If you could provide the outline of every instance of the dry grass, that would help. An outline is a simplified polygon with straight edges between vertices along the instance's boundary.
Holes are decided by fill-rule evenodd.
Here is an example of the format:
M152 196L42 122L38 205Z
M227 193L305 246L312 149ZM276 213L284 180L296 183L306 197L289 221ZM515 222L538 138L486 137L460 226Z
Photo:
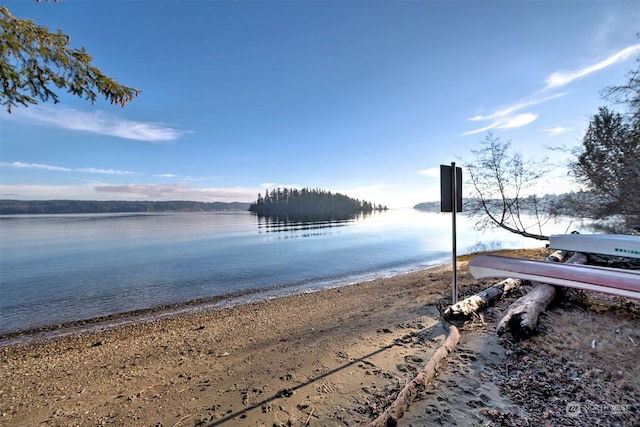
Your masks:
M491 251L476 252L469 254L458 256L458 261L462 261L467 262L472 258L477 255L481 254L485 255L487 254L498 255L521 258L540 260L544 259L548 255L553 252L545 248L539 247L541 248L519 249L506 249Z

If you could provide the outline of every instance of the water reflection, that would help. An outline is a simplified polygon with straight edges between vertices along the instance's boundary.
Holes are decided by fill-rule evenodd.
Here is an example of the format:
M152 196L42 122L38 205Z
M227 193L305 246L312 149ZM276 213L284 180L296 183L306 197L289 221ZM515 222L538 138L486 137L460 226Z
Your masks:
M258 228L260 233L288 232L293 233L303 232L307 231L307 233L301 233L296 235L296 237L305 237L329 234L331 228L343 227L347 226L370 215L367 213L361 213L357 214L346 215L316 216L268 216L257 214L253 214L257 219Z

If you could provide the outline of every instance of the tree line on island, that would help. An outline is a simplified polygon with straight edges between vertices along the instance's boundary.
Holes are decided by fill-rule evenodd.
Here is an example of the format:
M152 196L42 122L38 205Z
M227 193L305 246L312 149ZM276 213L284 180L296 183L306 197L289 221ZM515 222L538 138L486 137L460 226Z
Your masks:
M266 190L264 195L258 194L256 201L248 206L250 211L262 216L307 220L321 220L344 219L362 213L370 213L374 211L383 211L389 209L381 204L376 205L371 202L352 198L342 194L318 189L277 188L270 191Z

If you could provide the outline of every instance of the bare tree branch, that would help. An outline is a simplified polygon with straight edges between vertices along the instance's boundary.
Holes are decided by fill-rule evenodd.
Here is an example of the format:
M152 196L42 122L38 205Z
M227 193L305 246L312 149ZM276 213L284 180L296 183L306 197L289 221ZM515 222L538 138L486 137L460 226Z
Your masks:
M465 162L465 166L471 179L474 195L468 202L470 215L476 218L476 228L481 229L498 227L522 236L539 240L548 240L548 236L542 234L542 227L551 217L549 210L542 206L539 198L535 196L525 196L525 192L534 186L547 171L542 162L525 161L519 153L512 152L510 142L504 142L490 133L481 144L481 148L477 150L471 150L475 157L473 162ZM529 231L532 227L536 227L539 233ZM533 223L529 224L530 218L534 218Z

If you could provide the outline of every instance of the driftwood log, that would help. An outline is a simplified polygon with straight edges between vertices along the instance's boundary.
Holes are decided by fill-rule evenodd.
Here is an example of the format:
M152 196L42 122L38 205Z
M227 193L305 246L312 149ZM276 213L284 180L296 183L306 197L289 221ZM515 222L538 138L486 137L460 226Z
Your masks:
M446 308L442 313L444 320L450 320L460 318L465 318L494 304L499 300L506 296L513 290L527 282L523 280L510 278L494 284L488 288L457 303ZM547 257L544 261L551 262L563 262L569 252L564 251L556 251Z
M494 304L523 283L523 280L510 278L494 284L488 288L457 303L446 308L443 313L444 320L448 320L458 318L464 318L469 316Z
M393 403L381 414L373 421L368 425L371 427L396 426L399 420L404 414L417 395L419 391L424 390L427 384L432 381L445 358L454 350L460 338L459 330L454 325L448 325L449 331L448 336L444 342L436 351L423 368L413 379L404 386Z
M499 323L496 331L498 335L502 335L507 332L511 332L514 337L525 337L533 333L537 328L539 316L554 299L556 295L556 290L554 286L543 283L536 283L535 287L528 293L514 302L509 308L506 314Z
M499 323L496 331L498 335L502 335L509 331L514 337L519 338L528 336L535 332L537 328L538 320L540 315L555 298L557 293L556 287L545 283L534 282L535 287L528 293L514 302L508 309L506 314ZM579 253L574 253L570 258L565 261L567 263L582 264L586 263L587 259L586 255ZM548 262L556 262L566 259L567 253L563 251L558 251L545 259Z

